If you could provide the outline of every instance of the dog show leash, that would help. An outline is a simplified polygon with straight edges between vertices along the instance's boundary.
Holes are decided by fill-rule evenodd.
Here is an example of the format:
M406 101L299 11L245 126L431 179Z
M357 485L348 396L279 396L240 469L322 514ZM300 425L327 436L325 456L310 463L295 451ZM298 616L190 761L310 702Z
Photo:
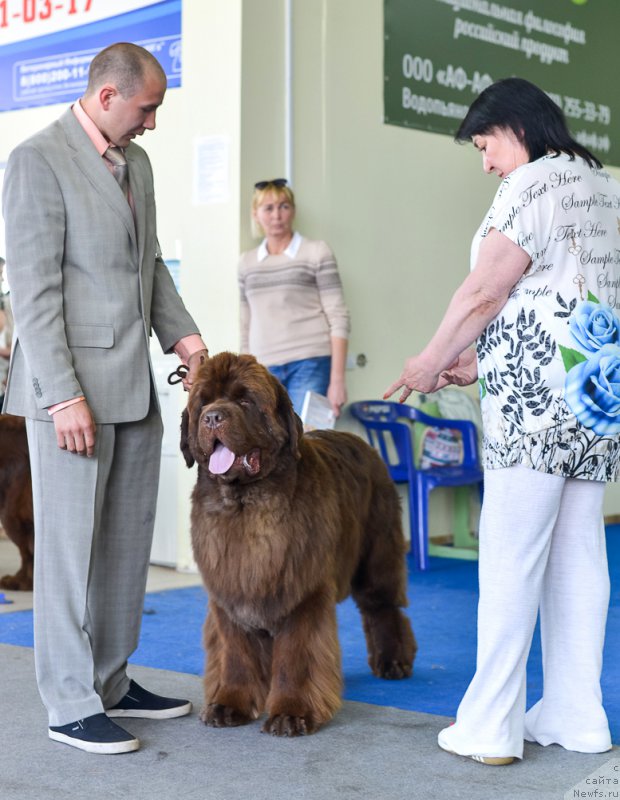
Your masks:
M188 367L181 363L173 372L171 372L167 378L168 385L175 385L182 382L187 376L189 372Z

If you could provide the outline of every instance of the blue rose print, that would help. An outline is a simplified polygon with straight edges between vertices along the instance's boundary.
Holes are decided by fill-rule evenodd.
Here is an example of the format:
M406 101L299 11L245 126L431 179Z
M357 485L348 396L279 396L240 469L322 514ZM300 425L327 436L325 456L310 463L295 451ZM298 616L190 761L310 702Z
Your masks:
M586 360L578 364L568 371L566 381L566 402L579 421L600 436L620 433L620 347L616 344L605 344Z
M580 303L575 310L569 321L569 325L572 336L580 347L587 352L596 352L603 346L609 344L620 344L620 320L609 306L588 300Z

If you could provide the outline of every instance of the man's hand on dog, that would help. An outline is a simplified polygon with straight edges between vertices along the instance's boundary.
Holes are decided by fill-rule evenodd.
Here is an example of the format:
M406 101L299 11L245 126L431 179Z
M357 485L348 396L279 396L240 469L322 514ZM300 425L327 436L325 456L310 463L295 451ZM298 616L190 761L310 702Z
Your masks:
M200 368L208 356L208 352L206 349L195 352L188 358L188 373L182 380L183 388L189 392L195 380L198 372Z

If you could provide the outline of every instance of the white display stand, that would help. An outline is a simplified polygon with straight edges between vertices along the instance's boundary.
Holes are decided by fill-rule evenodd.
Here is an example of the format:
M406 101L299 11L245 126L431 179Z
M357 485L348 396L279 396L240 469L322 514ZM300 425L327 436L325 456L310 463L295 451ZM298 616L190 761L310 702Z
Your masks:
M154 535L151 553L151 563L166 566L176 567L178 562L178 476L180 452L179 448L181 412L179 404L179 395L184 392L180 385L170 386L167 381L168 376L178 364L178 359L152 351L151 355L160 404L164 430L163 436L159 491L156 512Z

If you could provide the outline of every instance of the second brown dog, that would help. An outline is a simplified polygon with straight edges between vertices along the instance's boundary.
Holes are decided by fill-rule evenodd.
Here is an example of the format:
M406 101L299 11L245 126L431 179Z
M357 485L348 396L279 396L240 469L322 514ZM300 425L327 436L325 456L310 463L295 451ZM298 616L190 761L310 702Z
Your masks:
M0 416L0 521L7 535L19 549L21 560L21 567L15 575L6 575L0 579L0 589L32 591L33 584L34 532L31 478L27 439L24 418L5 414Z

